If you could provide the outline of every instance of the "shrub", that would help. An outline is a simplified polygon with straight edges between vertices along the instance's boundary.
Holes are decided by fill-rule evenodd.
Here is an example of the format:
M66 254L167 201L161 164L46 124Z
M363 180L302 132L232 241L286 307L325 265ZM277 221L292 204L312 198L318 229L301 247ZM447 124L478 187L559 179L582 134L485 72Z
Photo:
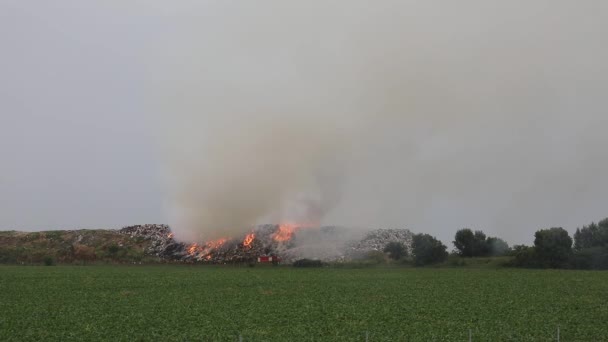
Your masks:
M312 267L322 267L323 265L321 261L320 260L304 259L298 259L300 260L296 260L293 264L293 267L305 268Z
M19 254L18 250L14 249L15 248L4 247L0 246L0 263L17 263L18 261Z
M591 247L578 250L572 257L571 262L571 267L578 269L599 269L604 270L608 269L608 247Z
M44 261L44 265L47 266L52 266L55 264L55 260L52 257L48 256L46 257L45 257L43 261Z
M514 258L506 265L509 266L530 268L534 268L541 267L536 254L535 248L523 245L515 245L511 253Z
M108 246L107 250L110 255L116 255L120 249L119 245L113 244L109 246Z
M434 237L427 234L416 234L413 238L412 247L415 265L420 266L430 264L439 263L445 261L448 256L447 247Z
M466 266L467 264L465 260L458 255L456 254L452 254L448 256L448 260L447 264L450 266L457 267Z

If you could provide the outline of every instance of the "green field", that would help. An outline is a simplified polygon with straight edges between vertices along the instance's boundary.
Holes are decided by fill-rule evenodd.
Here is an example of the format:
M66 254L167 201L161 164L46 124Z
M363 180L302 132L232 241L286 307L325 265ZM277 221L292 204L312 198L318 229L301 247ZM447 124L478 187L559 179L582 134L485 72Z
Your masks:
M227 268L214 267L160 266L121 267L101 266L12 267L3 265L0 269L0 341L71 341L99 340L122 341L238 341L240 334L243 341L365 341L366 331L370 341L467 341L470 328L474 341L555 341L558 325L562 341L608 341L608 272L494 269L334 269L296 269L287 267Z

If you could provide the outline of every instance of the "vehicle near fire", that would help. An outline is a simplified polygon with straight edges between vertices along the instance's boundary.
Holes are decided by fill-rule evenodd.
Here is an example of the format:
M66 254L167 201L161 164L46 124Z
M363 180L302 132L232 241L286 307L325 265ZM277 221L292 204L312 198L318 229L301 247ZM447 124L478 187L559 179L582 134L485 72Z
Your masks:
M257 262L260 263L271 263L276 264L280 263L281 260L280 257L279 257L275 255L260 255L259 257L258 255Z

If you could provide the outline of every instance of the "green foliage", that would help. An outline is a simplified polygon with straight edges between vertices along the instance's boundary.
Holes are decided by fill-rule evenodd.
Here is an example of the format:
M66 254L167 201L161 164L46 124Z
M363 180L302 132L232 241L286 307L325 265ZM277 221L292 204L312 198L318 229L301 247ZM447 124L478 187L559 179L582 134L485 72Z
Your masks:
M117 255L120 249L120 247L119 246L115 244L110 244L112 245L108 246L107 250L110 255L115 256Z
M532 268L536 268L541 267L541 264L536 253L535 248L523 245L515 245L511 253L513 257L512 261L507 266L519 267Z
M536 231L535 236L534 247L529 247L520 245L514 247L512 254L514 258L510 265L518 267L537 268L562 268L571 267L577 265L582 265L586 263L586 259L582 257L578 259L573 258L572 247L572 240L567 231L562 228L552 228Z
M19 253L17 249L16 248L4 247L0 246L0 263L5 264L13 264L18 262Z
M490 255L490 249L488 244L486 240L486 236L484 232L482 231L475 231L474 236L473 255L476 256L486 256Z
M562 228L552 228L548 229L543 229L536 232L534 242L535 254L540 264L544 267L559 268L567 266L568 263L572 255L572 240L567 231Z
M48 232L44 232L45 238L49 240L62 241L62 231L46 231Z
M462 267L467 265L466 261L463 258L456 254L450 254L448 257L447 261L447 265L453 267Z
M580 249L575 252L572 258L571 267L578 269L593 269L608 270L608 247L599 247L593 247Z
M407 249L405 245L403 243L399 242L389 242L385 247L383 251L388 254L391 259L395 260L399 260L407 256Z
M455 239L453 243L455 247L458 251L459 255L465 257L470 257L474 256L473 248L475 239L474 232L470 229L466 228L457 231L455 235Z
M240 334L244 341L365 341L365 332L369 330L369 341L468 341L468 333L471 328L473 341L555 341L556 326L560 326L561 341L606 341L605 296L608 291L608 272L503 269L499 270L472 269L378 268L348 269L296 269L289 267L204 267L190 266L84 267L64 266L52 267L34 266L28 267L0 266L0 301L2 308L0 323L0 341L237 341ZM59 308L55 313L48 308Z
M509 248L508 244L502 239L494 237L487 237L483 231L476 231L474 232L470 229L466 228L457 231L453 243L458 252L459 255L463 257L475 257L496 256L500 256L504 255L508 252Z
M26 235L25 240L28 241L34 241L40 239L41 235L39 232L34 232Z
M48 256L44 258L44 265L47 266L54 266L55 264L55 259L54 261L53 257Z
M414 261L415 265L420 266L438 263L445 261L448 256L447 247L434 237L427 234L417 234L413 236L412 249L412 253L414 257Z
M580 250L595 247L608 247L608 218L601 221L597 224L593 223L593 222L587 226L585 226L581 229L577 228L577 229L574 235L574 250Z

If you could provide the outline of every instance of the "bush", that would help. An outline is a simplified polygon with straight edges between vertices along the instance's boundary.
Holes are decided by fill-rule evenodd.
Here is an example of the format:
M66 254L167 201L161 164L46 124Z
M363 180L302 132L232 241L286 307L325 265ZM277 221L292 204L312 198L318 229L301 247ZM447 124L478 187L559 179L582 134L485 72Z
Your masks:
M434 237L427 234L417 234L413 236L412 249L415 265L420 266L430 264L439 263L445 261L448 256L447 247Z
M608 247L593 247L581 249L575 253L572 257L571 263L571 267L578 269L591 269L608 270Z
M52 257L48 256L46 257L45 257L43 261L44 261L44 265L47 266L52 266L55 264L55 260Z
M108 246L107 250L110 255L116 255L120 249L120 247L119 246L115 244L110 244L112 245Z
M448 260L447 264L450 266L455 267L459 267L466 266L467 264L465 260L457 254L452 254L448 256Z
M534 268L541 267L541 265L536 254L535 248L523 245L515 245L511 253L514 258L506 265L509 266L530 268Z
M0 263L17 263L18 261L19 256L19 252L15 249L7 247L4 247L0 246Z
M305 259L298 259L300 260L296 260L293 264L293 267L305 268L312 267L322 267L323 263L319 260Z

